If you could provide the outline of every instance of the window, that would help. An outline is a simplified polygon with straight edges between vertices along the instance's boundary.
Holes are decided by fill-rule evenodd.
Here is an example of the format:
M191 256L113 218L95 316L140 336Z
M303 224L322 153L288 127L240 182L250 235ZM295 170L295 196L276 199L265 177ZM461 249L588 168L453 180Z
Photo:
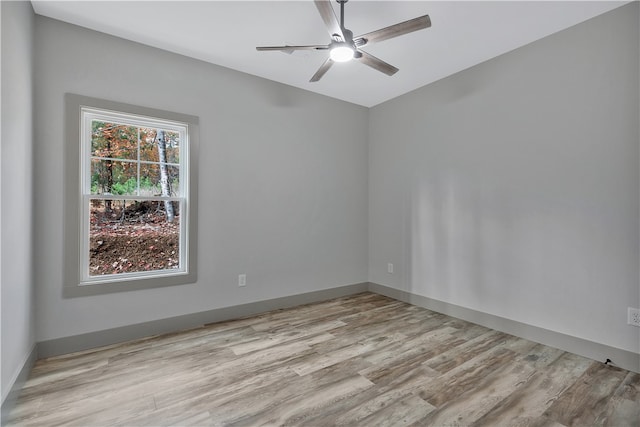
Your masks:
M68 231L65 247L65 295L74 296L195 282L195 153L197 149L197 119L189 116L72 95L67 95L67 122L68 162L79 158L78 164L67 167L67 191L65 217Z

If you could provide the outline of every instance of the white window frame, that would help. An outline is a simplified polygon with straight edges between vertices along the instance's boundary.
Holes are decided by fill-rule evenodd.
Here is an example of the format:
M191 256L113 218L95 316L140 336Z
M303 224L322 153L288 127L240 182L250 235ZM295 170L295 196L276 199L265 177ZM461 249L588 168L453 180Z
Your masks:
M198 118L191 116L70 94L65 94L66 116L65 197L65 266L64 295L70 297L192 283L197 280L196 267L197 230L196 219ZM174 201L180 202L180 238L179 249L180 265L178 269L170 269L90 276L89 271L89 203L91 199ZM180 136L179 195L166 197L91 194L91 124L92 120L97 120L149 128L156 128L178 132Z
M188 232L188 211L189 167L189 147L188 124L100 109L83 106L81 110L81 156L82 160L81 171L82 176L81 191L83 200L81 204L81 260L80 285L88 285L149 276L153 277L185 274L188 263L188 251L184 250L187 246ZM90 199L138 201L148 200L161 202L166 201L177 201L180 205L179 269L161 270L134 272L90 276L89 265L90 214L89 207ZM179 134L180 146L179 183L178 193L181 197L107 195L103 194L95 195L91 193L91 164L92 122L95 120L130 126L168 130ZM141 163L138 157L134 163Z

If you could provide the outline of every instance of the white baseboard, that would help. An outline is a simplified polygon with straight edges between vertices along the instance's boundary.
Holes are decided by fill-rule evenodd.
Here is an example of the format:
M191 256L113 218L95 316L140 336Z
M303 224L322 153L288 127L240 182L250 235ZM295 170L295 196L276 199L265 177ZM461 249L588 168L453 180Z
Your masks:
M603 362L610 358L614 365L640 374L640 354L583 339L493 315L459 306L378 284L369 283L368 290L401 301L474 323L532 341L540 343L589 358Z

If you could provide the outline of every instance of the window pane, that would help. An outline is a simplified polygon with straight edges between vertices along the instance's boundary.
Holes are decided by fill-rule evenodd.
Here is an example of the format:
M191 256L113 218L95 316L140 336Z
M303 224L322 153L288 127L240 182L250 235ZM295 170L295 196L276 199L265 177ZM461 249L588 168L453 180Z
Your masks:
M137 163L133 162L125 162L109 160L101 160L91 159L91 194L137 195Z
M91 150L92 156L99 157L105 157L123 159L137 159L138 140L138 128L134 126L130 126L117 124L95 120L92 120L92 127Z
M140 128L140 160L143 161L155 162L159 162L158 148L157 139L157 130L148 128Z
M140 181L140 195L147 196L179 197L179 167L165 164L141 164ZM166 185L163 190L163 176L164 176Z
M179 163L179 147L180 141L178 132L171 131L160 129L140 128L141 136L140 157L141 161L168 163Z
M175 132L167 132L166 143L166 163L174 163L178 164L180 160L179 153L180 141L179 137L179 133Z
M180 228L180 202L130 201L122 201L98 199L91 199L89 209L90 215L89 250L89 276L126 273L171 270L180 268L179 240ZM166 208L173 209L173 219L169 222Z
M160 169L159 164L140 164L140 195L145 196L161 196L162 192L160 184Z
M176 166L172 166L166 165L167 180L169 192L171 197L180 197L179 190L180 189L179 182L179 168Z

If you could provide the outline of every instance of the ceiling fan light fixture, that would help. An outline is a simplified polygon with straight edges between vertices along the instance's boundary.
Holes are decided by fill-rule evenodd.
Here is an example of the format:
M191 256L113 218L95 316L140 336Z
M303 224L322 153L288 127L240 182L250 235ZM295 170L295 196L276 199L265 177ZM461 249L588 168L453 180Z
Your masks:
M330 57L333 61L338 62L347 62L354 58L355 52L353 48L345 44L331 48L330 53Z

